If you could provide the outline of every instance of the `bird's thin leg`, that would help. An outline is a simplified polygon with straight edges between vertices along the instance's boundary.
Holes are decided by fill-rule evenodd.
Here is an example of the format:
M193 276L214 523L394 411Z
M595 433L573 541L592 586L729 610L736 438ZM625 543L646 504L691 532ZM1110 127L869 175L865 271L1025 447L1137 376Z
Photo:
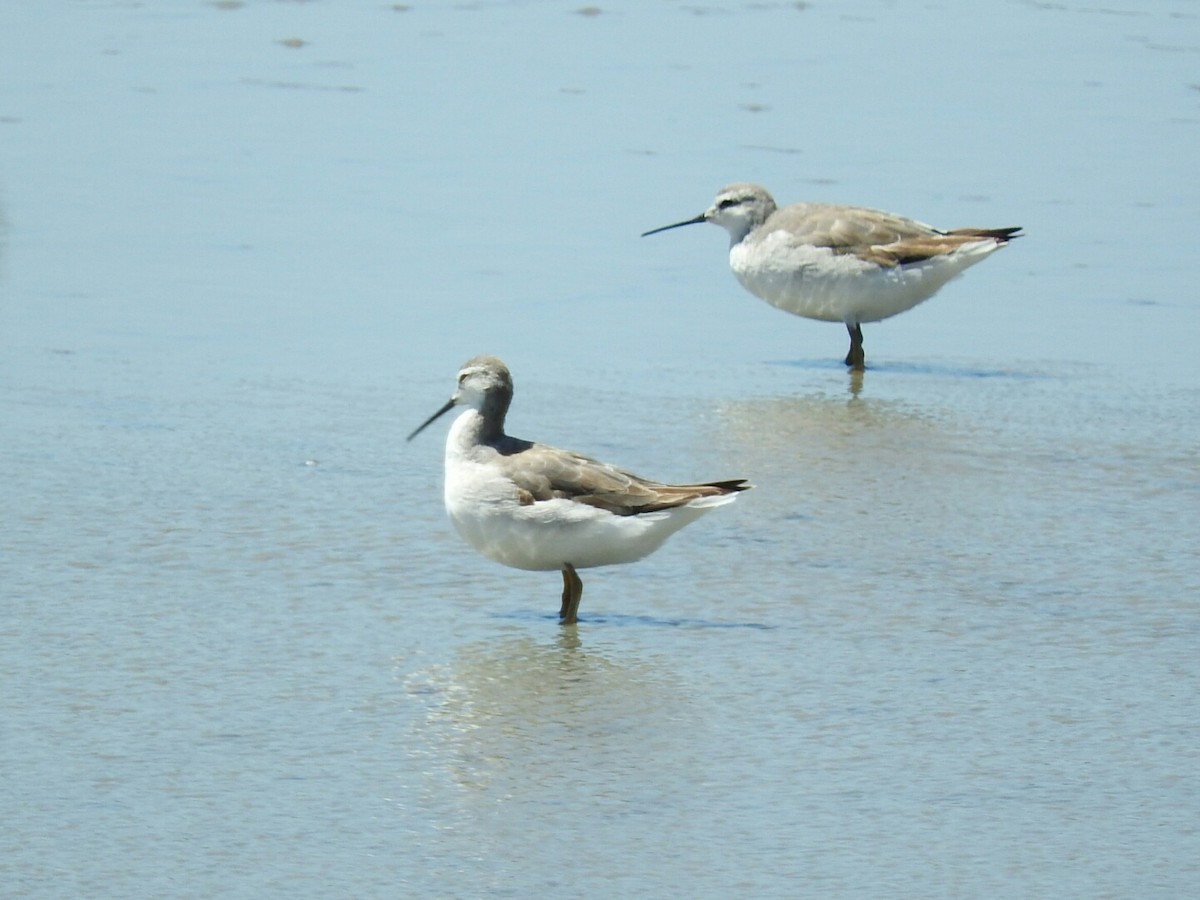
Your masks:
M848 354L845 360L845 364L855 370L865 370L865 353L863 349L863 338L860 323L847 324L847 329L851 342Z
M582 594L582 582L572 564L566 563L562 567L563 585L562 604L560 610L560 624L567 625L577 623L577 613Z
M568 565L563 566L561 571L563 579L563 587L560 610L560 620L566 618L570 603L570 594L571 588L570 577L568 573Z

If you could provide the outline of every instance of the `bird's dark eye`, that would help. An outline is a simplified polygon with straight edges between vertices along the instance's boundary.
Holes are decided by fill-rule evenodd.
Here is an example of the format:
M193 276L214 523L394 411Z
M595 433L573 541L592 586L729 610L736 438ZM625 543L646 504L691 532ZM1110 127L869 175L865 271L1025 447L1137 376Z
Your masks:
M739 204L740 200L731 198L727 198L720 201L718 204L718 209L727 209Z

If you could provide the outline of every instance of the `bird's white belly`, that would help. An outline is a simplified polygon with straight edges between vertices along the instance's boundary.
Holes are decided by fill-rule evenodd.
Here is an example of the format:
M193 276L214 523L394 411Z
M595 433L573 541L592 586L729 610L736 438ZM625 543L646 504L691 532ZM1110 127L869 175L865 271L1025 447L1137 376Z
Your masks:
M670 535L733 495L661 511L624 517L564 498L521 504L514 484L483 465L462 463L448 470L444 501L451 521L463 539L487 558L511 567L529 570L555 570L567 563L582 568L633 562L658 549Z
M851 323L875 322L905 311L927 299L969 266L979 262L998 246L992 241L966 245L948 254L904 266L883 267L850 254L835 254L828 249L793 243L786 232L778 231L752 242L743 241L730 248L730 265L737 279L748 291L776 307L796 315L817 320Z

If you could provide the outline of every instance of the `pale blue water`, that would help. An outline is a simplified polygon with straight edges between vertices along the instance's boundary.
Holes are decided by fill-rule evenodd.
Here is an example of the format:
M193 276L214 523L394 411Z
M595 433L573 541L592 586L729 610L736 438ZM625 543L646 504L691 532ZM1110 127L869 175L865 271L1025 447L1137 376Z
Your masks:
M346 4L262 2L4 4L0 9L0 695L0 894L31 897L632 896L1187 897L1200 891L1200 563L1200 370L1193 248L1200 233L1200 11L1191 3L732 4ZM758 487L635 566L588 572L579 628L557 626L558 576L495 567L460 544L440 508L441 425L408 446L402 437L447 398L459 363L481 351L503 356L518 382L510 429L670 480L748 476ZM865 330L870 370L857 382L843 371L844 330L786 316L744 293L728 272L722 232L698 227L639 240L639 232L699 213L724 182L760 181L782 202L807 199L881 206L946 227L1023 225L1028 234L914 311Z

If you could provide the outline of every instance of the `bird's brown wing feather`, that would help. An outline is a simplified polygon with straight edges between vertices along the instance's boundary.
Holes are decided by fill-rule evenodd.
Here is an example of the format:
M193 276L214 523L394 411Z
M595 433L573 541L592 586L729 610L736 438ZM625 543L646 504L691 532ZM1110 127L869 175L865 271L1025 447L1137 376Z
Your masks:
M538 444L530 444L518 453L508 455L507 474L532 502L563 498L604 509L619 515L632 515L680 506L698 498L735 492L749 487L742 480L684 485L669 485L646 479L619 468L576 453Z
M1002 243L1018 236L1019 228L984 229L964 228L943 232L917 221L879 210L823 204L798 204L779 211L768 224L788 230L797 244L826 248L839 255L852 253L881 266L890 267L921 261L951 252L962 245L985 239L992 239Z

